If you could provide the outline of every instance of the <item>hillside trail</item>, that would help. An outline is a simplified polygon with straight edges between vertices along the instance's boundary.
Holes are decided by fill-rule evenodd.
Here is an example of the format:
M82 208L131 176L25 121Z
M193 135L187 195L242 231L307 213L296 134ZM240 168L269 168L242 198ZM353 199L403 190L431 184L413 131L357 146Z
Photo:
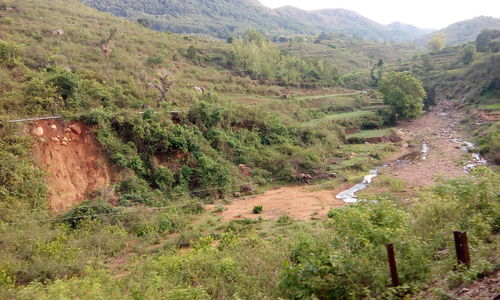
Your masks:
M453 178L466 175L463 164L469 156L461 150L461 145L453 140L467 135L456 128L463 115L458 111L454 110L452 101L442 100L436 107L417 120L413 121L401 122L397 127L403 140L402 145L398 151L381 163L389 166L382 171L390 176L403 180L408 187L409 195L414 196L417 190L435 184L438 178ZM285 215L292 217L297 220L309 220L319 218L324 218L332 207L340 207L347 204L342 200L335 197L341 192L353 186L345 183L331 190L311 191L311 186L283 186L268 191L260 195L237 199L224 206L224 210L220 215L222 221L261 217L267 220L276 220ZM255 216L252 211L255 206L263 206L263 213ZM424 159L420 159L423 145L426 145ZM419 159L405 159L414 155ZM208 209L215 208L208 205Z

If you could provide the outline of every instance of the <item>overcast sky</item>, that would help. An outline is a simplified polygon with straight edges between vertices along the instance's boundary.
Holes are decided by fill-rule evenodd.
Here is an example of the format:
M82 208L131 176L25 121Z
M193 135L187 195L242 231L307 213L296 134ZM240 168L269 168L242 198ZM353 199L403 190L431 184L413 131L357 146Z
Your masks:
M287 5L291 5L299 8L308 10L328 8L343 8L355 11L366 17L383 24L387 24L397 21L418 26L423 28L440 29L445 27L453 23L482 15L500 18L500 0L475 0L473 1L461 0L382 0L280 0L260 0L262 4L274 8Z

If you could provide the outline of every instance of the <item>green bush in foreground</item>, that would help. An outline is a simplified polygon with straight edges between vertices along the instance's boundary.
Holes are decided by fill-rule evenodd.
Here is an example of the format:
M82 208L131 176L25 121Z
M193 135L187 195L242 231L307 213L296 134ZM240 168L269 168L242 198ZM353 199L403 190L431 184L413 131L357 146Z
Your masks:
M265 235L257 235L255 229L269 226L264 222L240 222L238 233L230 230L214 235L207 235L191 230L188 245L192 248L179 251L173 247L166 247L156 255L140 258L131 269L131 274L119 279L113 278L98 266L86 270L78 276L31 284L14 288L11 284L17 277L7 265L0 265L3 296L20 299L165 299L275 299L279 297L289 299L361 299L365 297L377 299L393 299L422 290L430 282L436 285L436 279L446 278L443 289L469 282L478 276L483 276L492 270L498 242L500 211L498 184L500 177L487 169L479 169L474 174L475 178L462 178L441 183L418 198L412 207L388 200L380 199L376 202L366 202L330 211L328 220L316 223L294 222L288 224L276 223L278 231ZM473 266L469 272L456 267L452 230L468 231ZM398 290L390 288L385 243L394 242L402 285ZM41 243L37 250L48 255L47 249L56 249L62 238L54 238L48 243ZM57 255L61 258L70 258L72 252L89 253L78 243ZM172 215L159 221L160 226L169 232L176 220ZM90 233L98 228L87 225L78 229Z

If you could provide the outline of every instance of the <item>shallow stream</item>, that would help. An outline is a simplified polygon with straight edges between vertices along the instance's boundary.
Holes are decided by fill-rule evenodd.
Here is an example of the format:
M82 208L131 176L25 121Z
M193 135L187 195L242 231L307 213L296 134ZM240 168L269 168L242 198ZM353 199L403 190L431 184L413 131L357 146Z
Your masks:
M419 160L427 160L428 154L430 150L428 143L422 143L422 148L420 152L418 151L406 155L390 164L383 165L370 170L368 174L364 176L363 181L346 190L343 191L336 196L337 199L341 199L348 203L354 203L358 202L357 193L369 187L373 179L378 176L381 170L390 166L403 167ZM479 166L487 165L487 161L481 157L479 153L470 153L476 147L473 143L458 139L453 139L453 142L460 144L462 151L472 154L472 158L464 167L464 171L468 172Z

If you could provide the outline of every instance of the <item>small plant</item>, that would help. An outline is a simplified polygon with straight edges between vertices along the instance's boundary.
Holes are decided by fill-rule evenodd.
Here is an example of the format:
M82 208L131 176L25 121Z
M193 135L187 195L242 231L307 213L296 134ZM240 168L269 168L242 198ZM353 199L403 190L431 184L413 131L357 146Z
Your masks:
M291 216L287 215L283 215L277 220L277 224L282 225L288 225L293 223L294 221L294 220Z
M263 210L263 206L254 206L253 211L254 214L262 214Z
M216 214L221 213L222 213L227 209L223 206L217 206L217 208L216 206L212 212Z

